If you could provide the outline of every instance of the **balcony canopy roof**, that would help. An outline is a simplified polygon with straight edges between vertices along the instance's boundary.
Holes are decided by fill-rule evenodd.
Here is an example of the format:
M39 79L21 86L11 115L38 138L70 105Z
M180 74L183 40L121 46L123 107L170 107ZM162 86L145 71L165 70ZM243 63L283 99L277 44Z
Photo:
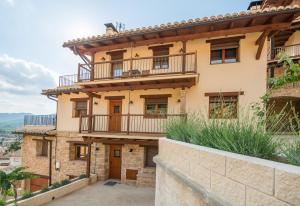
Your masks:
M186 21L176 22L128 30L108 35L106 34L71 40L64 43L62 47L68 47L76 54L83 54L90 55L95 52L102 51L106 51L131 47L132 46L139 46L153 44L158 44L166 42L188 40L200 38L214 37L239 34L243 33L260 32L268 30L283 30L289 28L291 22L300 15L300 7L295 5L296 6L286 6L274 7L256 10L246 11L241 12L215 16L193 19Z

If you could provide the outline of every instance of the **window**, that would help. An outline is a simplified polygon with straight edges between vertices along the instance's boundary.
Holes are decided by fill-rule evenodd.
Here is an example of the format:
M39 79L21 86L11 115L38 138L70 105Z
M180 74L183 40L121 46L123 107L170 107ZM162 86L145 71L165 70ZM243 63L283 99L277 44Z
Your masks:
M168 69L169 67L169 47L156 47L158 48L153 48L153 54L154 58L153 59L153 69Z
M75 160L86 160L87 156L87 145L85 145L75 144Z
M72 104L74 104L73 113L73 117L77 117L75 118L82 116L86 116L87 114L87 100L77 100Z
M239 61L238 56L238 48L222 48L224 49L219 49L211 50L211 64L231 63L237 62Z
M41 140L37 140L36 145L37 156L42 156L47 157L48 155L48 141Z
M230 119L237 118L238 96L210 96L209 99L209 118L214 119Z
M110 74L114 77L121 77L123 73L123 52L125 51L116 51L118 52L114 52L110 53L111 57L112 65L112 69L111 73L113 74Z
M154 147L148 146L149 147L145 147L145 167L155 167L156 165L153 160L153 157L158 154L158 147Z
M166 97L162 97L164 98L145 98L145 115L149 117L162 116L166 114L167 114L168 102L168 98Z
M246 37L244 36L237 36L239 37L235 37L219 39L207 40L206 42L211 44L211 64L215 64L230 63L239 62L239 55L240 39L244 39Z

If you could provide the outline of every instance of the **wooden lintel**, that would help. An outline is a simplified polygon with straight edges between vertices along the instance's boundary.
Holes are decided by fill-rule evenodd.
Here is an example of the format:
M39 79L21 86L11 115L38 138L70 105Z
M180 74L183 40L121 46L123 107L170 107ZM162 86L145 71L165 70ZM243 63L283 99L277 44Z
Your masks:
M140 95L140 98L168 98L172 97L172 94L159 94L155 95Z
M226 43L234 41L237 41L241 39L245 39L245 35L242 35L238 36L224 38L212 39L206 40L206 43L211 43L215 44Z
M105 99L108 100L120 100L125 99L125 96L105 96Z
M74 102L79 101L88 101L89 100L88 96L87 98L70 98L70 101L76 101Z
M241 91L237 92L215 92L205 93L205 96L225 96L223 97L228 96L235 96L244 95L244 91Z

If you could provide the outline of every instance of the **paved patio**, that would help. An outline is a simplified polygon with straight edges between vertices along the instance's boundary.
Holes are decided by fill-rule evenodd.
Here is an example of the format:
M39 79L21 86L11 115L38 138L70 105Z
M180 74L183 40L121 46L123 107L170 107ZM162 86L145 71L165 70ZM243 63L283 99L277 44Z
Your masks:
M77 191L59 199L55 200L52 202L47 204L46 206L62 206L60 205L69 206L91 206L95 205L108 206L154 206L155 190L154 188L142 188L121 184L117 184L113 186L107 186L102 182L100 182Z

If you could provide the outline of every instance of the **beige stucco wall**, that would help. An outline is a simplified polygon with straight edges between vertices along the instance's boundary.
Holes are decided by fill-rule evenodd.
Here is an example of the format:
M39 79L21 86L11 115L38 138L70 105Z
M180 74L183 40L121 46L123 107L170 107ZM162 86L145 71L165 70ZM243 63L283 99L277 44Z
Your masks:
M215 65L210 65L210 44L206 43L206 39L191 40L187 42L187 52L197 52L197 70L199 77L196 81L196 85L186 90L187 92L186 105L188 113L198 112L200 111L207 116L209 98L204 95L207 92L231 92L244 91L245 94L239 97L239 104L240 108L244 107L248 107L251 103L259 101L259 98L265 94L266 90L266 85L267 45L265 45L259 60L255 58L258 46L255 45L255 42L261 33L246 34L246 38L240 40L240 62ZM134 104L130 106L130 114L143 114L144 104L144 100L139 97L140 95L155 94L170 94L174 95L169 100L168 113L180 113L180 105L177 101L180 95L180 89L152 89L150 90L136 90L130 92L130 97ZM79 118L72 118L72 104L69 100L76 97L87 97L83 94L61 95L58 99L58 131L78 131L79 123ZM99 93L103 98L93 100L99 104L94 106L94 114L108 114L108 100L105 100L105 96L123 96L127 97L123 101L123 114L127 114L128 110L129 91L109 92ZM152 51L146 46L133 48L133 56L138 53L140 57L152 56ZM174 46L170 48L170 54L178 54L182 46L182 42L172 42ZM105 52L100 52L95 54L95 60L100 62L103 56L107 62L110 58ZM124 58L129 58L131 53L129 48L124 54Z
M156 189L156 206L180 205L199 206L197 205L251 206L268 205L293 206L300 205L300 167L293 166L247 156L240 155L213 149L171 140L165 139L160 139L159 146L159 155L154 158L157 164Z

